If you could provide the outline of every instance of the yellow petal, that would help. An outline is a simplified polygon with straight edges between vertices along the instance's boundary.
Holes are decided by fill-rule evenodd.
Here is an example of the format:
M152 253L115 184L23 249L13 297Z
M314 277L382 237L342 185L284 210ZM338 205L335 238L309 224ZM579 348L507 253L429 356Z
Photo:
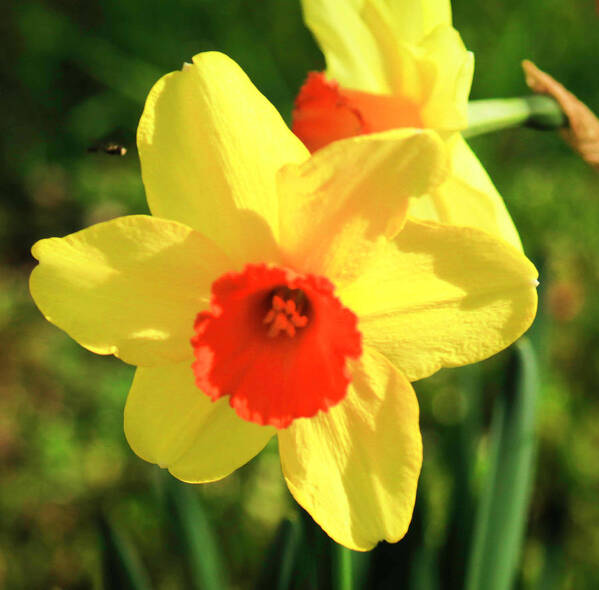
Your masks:
M113 354L131 364L148 365L188 358L191 352L190 339L196 314L208 305L211 283L223 273L231 269L231 263L213 243L188 227L179 223L141 215L118 218L63 237L40 240L33 246L32 254L40 262L30 277L30 289L34 300L47 319L65 331L83 346L98 354Z
M390 79L388 73L388 57L382 52L376 37L364 19L362 13L365 4L364 0L347 0L343 2L336 0L301 0L305 22L315 36L325 57L328 75L336 80L344 87L362 90L367 92L387 94L391 92Z
M392 14L391 18L398 36L404 40L418 41L423 37L427 35L435 28L440 25L452 25L450 0L379 0L382 4L386 5Z
M281 246L285 262L297 270L325 275L336 283L350 280L359 269L356 260L365 255L364 244L381 235L392 236L400 230L405 220L406 210L411 196L426 193L437 187L444 178L446 167L444 145L435 132L410 129L402 129L376 134L355 137L335 142L318 151L304 164L286 166L279 175Z
M467 104L473 73L474 63L472 54L467 51L458 33L450 26L440 25L418 43L407 42L400 37L390 28L382 26L376 27L378 31L378 42L382 53L388 57L386 76L390 89L390 94L401 97L418 106L423 128L454 131L467 127Z
M409 215L418 219L438 221L449 224L473 227L487 232L506 241L516 248L522 250L521 242L516 229L503 201L484 169L461 135L455 133L449 141L451 171L446 181L428 196L413 200L410 206Z
M458 366L479 361L505 348L519 337L531 324L535 316L537 303L535 268L522 253L506 243L476 229L409 221L393 242L379 241L368 266L364 265L359 278L352 284L337 291L341 300L360 317L359 327L366 345L374 347L385 355L412 381L428 376L440 368Z
M449 0L431 0L415 2L410 0L302 0L305 22L315 36L325 56L328 74L344 87L382 94L399 93L398 81L403 80L404 91L408 90L405 70L401 78L399 63L404 61L398 44L408 44L416 46L437 26L442 25L451 28L451 16ZM412 97L414 92L401 95Z
M418 422L419 412L415 393L406 378L376 351L365 349L362 358L353 366L353 380L345 400L325 413L320 413L314 418L297 420L286 430L279 433L279 446L283 471L289 488L295 498L336 542L356 550L369 550L380 540L395 542L404 536L411 520L422 459L422 446Z
M427 64L431 71L430 76L430 86L426 90L427 97L422 109L421 116L425 127L434 128L440 130L457 130L466 128L468 123L467 112L467 106L474 69L474 61L473 54L466 49L460 36L456 30L448 26L438 26L423 41L421 45L422 53L421 61ZM426 69L422 64L421 69Z
M138 143L144 184L150 209L154 215L183 222L212 239L229 254L247 262L263 261L275 251L273 238L278 237L278 219L275 174L284 163L304 161L308 156L307 148L289 130L274 107L259 92L235 62L221 53L209 52L198 55L180 71L166 75L155 84L148 97L138 128Z
M223 478L258 454L275 432L274 428L260 426L240 419L230 407L226 398L214 402L196 387L190 361L182 363L137 369L125 407L125 435L132 449L143 459L167 468L176 477L184 481L195 483L213 481Z

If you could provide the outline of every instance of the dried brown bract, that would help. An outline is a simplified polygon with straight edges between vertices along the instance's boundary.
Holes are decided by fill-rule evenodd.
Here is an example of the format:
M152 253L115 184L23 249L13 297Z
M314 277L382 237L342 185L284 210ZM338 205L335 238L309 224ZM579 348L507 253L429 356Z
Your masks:
M557 101L569 120L569 126L561 131L562 135L575 150L579 152L583 159L593 167L599 171L599 120L591 110L561 84L530 61L524 60L522 64L525 74L527 84L535 93L546 94L552 97Z

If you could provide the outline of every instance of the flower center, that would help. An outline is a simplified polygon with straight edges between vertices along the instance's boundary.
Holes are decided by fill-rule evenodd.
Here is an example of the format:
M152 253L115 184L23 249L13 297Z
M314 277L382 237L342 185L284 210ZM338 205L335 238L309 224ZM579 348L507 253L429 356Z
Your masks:
M214 400L228 395L232 406L241 418L260 424L284 428L297 418L314 416L318 411L325 411L345 398L351 378L346 362L361 355L361 335L357 328L357 317L335 297L333 285L326 278L313 275L300 275L287 269L262 265L247 265L241 273L226 273L212 284L211 309L199 313L194 326L195 334L191 341L196 359L192 366L197 386Z
M271 308L264 318L263 323L269 326L268 335L270 338L274 338L283 332L290 337L294 337L298 328L304 328L308 323L308 316L304 314L307 310L308 302L304 293L299 289L291 289L284 286L276 289L272 297L272 301Z

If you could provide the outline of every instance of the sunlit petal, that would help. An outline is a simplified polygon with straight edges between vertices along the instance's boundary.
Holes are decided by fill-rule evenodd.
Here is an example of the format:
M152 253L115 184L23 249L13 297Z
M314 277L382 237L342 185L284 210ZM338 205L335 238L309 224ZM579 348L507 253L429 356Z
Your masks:
M394 542L403 537L411 519L422 458L418 403L410 382L381 355L371 350L365 350L362 359L354 365L352 385L344 402L310 420L301 419L279 434L279 446L283 471L289 488L295 498L335 541L355 550L369 550L381 540Z
M190 358L191 352L190 339L196 314L208 305L210 286L213 280L231 266L231 262L215 244L190 228L179 223L146 216L129 216L98 224L65 237L41 240L34 245L32 253L40 262L31 275L30 288L34 300L47 319L65 331L83 346L99 354L113 354L127 362L140 365L150 365Z
M388 357L412 381L428 376L440 368L458 366L479 361L507 347L529 327L535 315L537 303L536 286L537 271L522 253L505 242L475 229L409 221L393 242L379 241L369 261L365 260L358 279L352 284L338 291L343 303L358 314L365 345L374 347Z
M276 171L285 163L304 161L309 153L289 130L276 110L256 88L237 64L221 53L209 52L198 55L180 71L166 75L155 84L148 97L138 128L138 143L144 184L149 205L154 215L183 222L212 239L231 255L246 262L263 260L273 256L278 230L278 203L275 184Z
M448 141L450 157L450 172L445 182L429 195L413 200L410 206L409 215L418 219L438 221L453 225L461 225L480 229L506 241L518 249L522 249L521 242L513 222L501 197L481 164L460 134L455 134Z
M428 193L438 186L446 174L446 163L443 143L434 132L404 129L377 134L357 137L333 143L319 151L305 164L287 166L280 173L281 246L286 264L303 271L328 276L337 286L351 279L360 268L357 262L367 253L362 249L380 236L390 237L396 234L404 223L410 196Z
M275 432L274 428L259 426L240 419L225 399L214 402L196 387L190 361L148 368L138 368L128 397L125 412L125 433L130 446L141 458L166 468L179 479L190 482L205 482L221 479L253 458L266 444Z

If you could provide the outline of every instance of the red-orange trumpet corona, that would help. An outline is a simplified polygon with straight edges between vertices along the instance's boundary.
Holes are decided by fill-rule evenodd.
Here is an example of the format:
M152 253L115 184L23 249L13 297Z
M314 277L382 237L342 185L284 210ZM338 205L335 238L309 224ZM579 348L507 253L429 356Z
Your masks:
M285 428L296 418L309 417L336 404L345 397L350 378L346 360L359 358L361 351L361 336L357 329L357 317L333 295L333 285L326 278L309 275L301 276L289 270L261 265L249 265L240 273L228 273L213 283L211 309L200 313L195 322L195 336L192 340L196 360L193 365L197 386L214 400L226 395L230 395L230 403L240 417L259 424Z
M313 152L336 140L395 128L408 127L418 128L423 126L418 106L407 98L391 95L380 95L342 88L336 81L327 79L324 73L311 72L296 99L293 115L293 130L302 140L308 149Z

